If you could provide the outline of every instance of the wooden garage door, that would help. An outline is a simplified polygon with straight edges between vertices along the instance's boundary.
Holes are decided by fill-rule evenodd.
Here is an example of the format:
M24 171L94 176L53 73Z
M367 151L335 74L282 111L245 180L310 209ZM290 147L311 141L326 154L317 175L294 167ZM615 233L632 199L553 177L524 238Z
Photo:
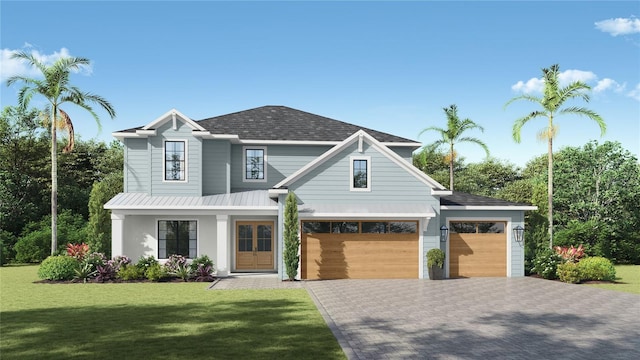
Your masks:
M397 221L302 221L301 251L301 278L306 279L339 279L414 278L418 278L418 239L417 222Z
M504 222L450 222L450 246L449 251L450 255L450 277L506 277L506 238Z

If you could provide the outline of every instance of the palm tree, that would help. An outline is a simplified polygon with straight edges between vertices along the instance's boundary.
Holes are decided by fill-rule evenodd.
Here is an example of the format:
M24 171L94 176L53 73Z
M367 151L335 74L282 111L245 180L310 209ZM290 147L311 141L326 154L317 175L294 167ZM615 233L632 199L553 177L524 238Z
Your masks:
M462 137L463 133L468 130L474 129L478 129L483 132L484 128L467 118L462 120L458 117L457 111L457 107L454 103L447 108L443 108L447 118L447 129L433 126L423 129L418 136L428 131L435 131L441 134L441 139L436 141L429 146L433 149L445 144L449 145L447 158L449 165L450 190L454 191L454 161L457 154L454 149L454 145L458 143L467 142L478 144L484 149L487 156L489 156L489 151L487 145L479 139L472 137Z
M59 107L66 103L74 104L88 111L94 117L100 129L100 119L89 104L94 103L101 107L114 119L115 111L108 101L97 95L82 91L69 83L70 72L90 64L89 60L85 58L74 57L60 58L51 65L46 65L33 56L24 52L19 52L12 55L12 58L24 60L40 71L44 79L16 76L10 77L7 81L8 86L18 82L24 83L18 94L18 100L20 107L26 109L29 103L34 95L42 95L49 103L47 107L49 116L48 120L51 131L51 179L52 183L51 192L51 253L54 254L57 249L57 134L58 124L69 133L68 142L63 151L68 152L72 151L74 142L73 124L68 114Z
M553 121L556 115L573 114L587 117L593 120L599 125L602 137L606 131L606 125L603 119L596 113L591 110L582 107L570 106L562 107L569 99L580 98L589 103L590 98L587 91L592 88L581 81L575 81L562 88L559 84L559 65L555 64L548 68L543 68L544 92L542 98L526 94L513 98L506 103L505 107L517 100L525 100L539 104L541 108L530 113L518 119L514 122L512 134L514 139L518 144L521 140L521 129L528 121L538 118L546 118L548 122L546 127L537 134L539 140L547 140L548 146L548 222L549 246L553 248L553 140L557 132L557 128Z

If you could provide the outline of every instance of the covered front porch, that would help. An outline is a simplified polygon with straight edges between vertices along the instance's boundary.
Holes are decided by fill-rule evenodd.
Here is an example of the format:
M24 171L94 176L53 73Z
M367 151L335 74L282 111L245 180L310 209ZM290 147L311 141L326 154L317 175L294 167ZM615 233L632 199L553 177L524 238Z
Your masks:
M153 196L143 193L122 193L117 195L106 204L104 208L112 210L112 256L125 255L135 260L143 256L153 256L161 261L175 252L190 258L207 255L214 261L217 276L224 277L235 271L277 271L277 253L278 203L268 197L268 191L253 191L197 197L181 196Z

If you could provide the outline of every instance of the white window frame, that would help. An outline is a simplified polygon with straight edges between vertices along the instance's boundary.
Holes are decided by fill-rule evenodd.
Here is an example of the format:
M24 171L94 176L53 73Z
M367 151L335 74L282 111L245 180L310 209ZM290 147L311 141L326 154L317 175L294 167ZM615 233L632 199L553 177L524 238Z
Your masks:
M267 155L267 146L242 146L242 177L243 182L267 182L267 170L268 166ZM264 164L263 175L264 173L263 179L248 179L246 176L247 154L246 155L247 150L263 150L263 160Z
M371 192L371 172L372 174L371 157L369 156L351 156L349 159L349 166L350 170L349 181L349 185L350 191L357 192ZM358 188L354 187L354 160L363 160L367 161L367 188Z
M162 170L162 181L168 183L188 183L188 144L188 139L164 139L162 149L162 159L163 163ZM166 142L183 142L185 147L184 175L184 179L180 180L176 180L166 179Z
M168 258L159 258L160 252L160 246L159 241L160 243L159 232L159 221L187 221L192 222L192 221L196 223L196 256L192 258L188 257L186 258L190 261L194 259L199 256L200 242L201 235L200 228L200 222L198 219L190 218L181 219L179 218L161 218L155 218L155 226L156 238L155 236L156 244L156 253L155 255L158 260L167 260Z

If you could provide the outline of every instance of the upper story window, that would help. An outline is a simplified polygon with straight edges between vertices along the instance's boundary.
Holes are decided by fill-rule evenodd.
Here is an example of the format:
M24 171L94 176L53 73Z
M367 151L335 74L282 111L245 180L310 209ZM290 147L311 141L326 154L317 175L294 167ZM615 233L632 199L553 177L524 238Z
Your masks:
M253 181L266 181L266 164L267 162L266 147L243 147L243 157L244 169L243 180L248 182Z
M371 173L370 165L371 161L370 157L350 157L351 164L350 169L350 191L370 191Z
M164 141L165 148L164 151L164 181L186 181L186 141Z

